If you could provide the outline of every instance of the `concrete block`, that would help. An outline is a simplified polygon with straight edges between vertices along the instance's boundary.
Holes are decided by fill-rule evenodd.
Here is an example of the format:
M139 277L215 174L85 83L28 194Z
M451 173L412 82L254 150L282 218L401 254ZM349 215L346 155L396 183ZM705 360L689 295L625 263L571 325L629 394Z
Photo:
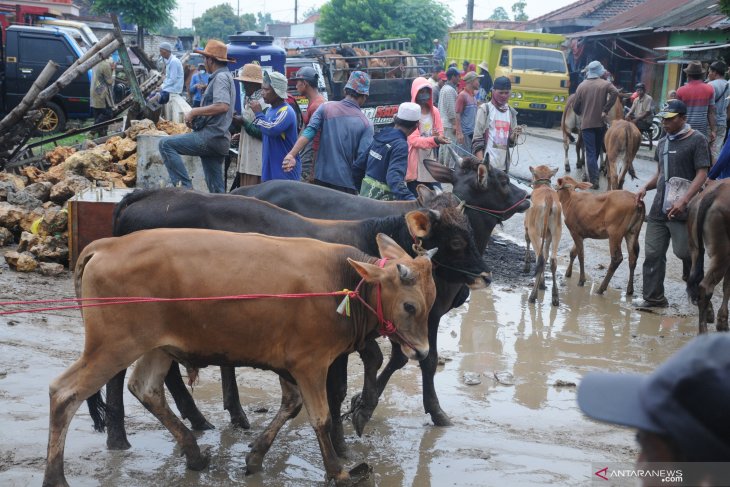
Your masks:
M137 138L137 181L136 186L139 188L156 188L169 186L170 182L168 174L159 151L159 143L163 136L151 135L139 135ZM205 180L200 158L196 156L182 156L183 162L192 180L193 188L197 190L207 192L208 190Z

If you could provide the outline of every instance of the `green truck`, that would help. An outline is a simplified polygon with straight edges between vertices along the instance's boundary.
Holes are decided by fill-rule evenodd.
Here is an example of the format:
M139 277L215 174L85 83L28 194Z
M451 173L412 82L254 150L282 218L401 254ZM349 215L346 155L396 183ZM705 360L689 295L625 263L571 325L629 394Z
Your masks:
M450 32L447 53L447 62L456 61L459 68L464 60L477 65L483 61L487 62L492 79L503 75L511 79L512 84L511 105L518 110L520 121L531 120L549 127L560 120L568 96L569 74L564 54L559 48L566 38L562 35L493 29Z

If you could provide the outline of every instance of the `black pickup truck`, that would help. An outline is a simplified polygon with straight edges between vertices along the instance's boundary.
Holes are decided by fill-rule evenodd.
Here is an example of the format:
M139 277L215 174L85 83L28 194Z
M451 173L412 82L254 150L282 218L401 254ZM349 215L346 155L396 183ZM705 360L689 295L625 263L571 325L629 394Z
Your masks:
M54 81L83 54L77 42L63 30L29 26L11 25L5 31L5 44L0 51L0 118L18 105L48 62L52 60L59 64L59 68L50 82ZM50 133L64 130L67 118L88 118L92 116L90 101L91 70L84 75L79 76L42 107L44 114L38 130L43 133Z

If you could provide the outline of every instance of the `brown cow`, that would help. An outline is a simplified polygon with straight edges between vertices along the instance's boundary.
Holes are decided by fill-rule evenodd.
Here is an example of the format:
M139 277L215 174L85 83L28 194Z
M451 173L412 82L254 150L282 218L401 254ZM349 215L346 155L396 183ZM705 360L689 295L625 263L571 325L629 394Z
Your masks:
M611 261L606 275L597 292L601 294L605 291L611 278L623 259L620 240L625 239L629 256L629 276L626 294L633 295L634 289L633 282L634 272L640 249L639 236L645 217L645 209L643 203L637 206L634 193L623 190L616 190L600 193L576 192L575 189L589 189L592 185L586 182L579 183L569 176L558 179L557 188L566 224L574 241L574 245L570 253L570 261L565 276L571 278L574 259L578 256L580 267L579 287L585 283L583 238L608 239L611 257Z
M402 51L391 49L375 52L368 60L369 73L372 79L395 78L414 78L418 76L418 66L415 57L406 51Z
M209 365L250 366L272 370L293 385L283 387L284 402L292 403L292 415L305 405L321 448L327 477L342 482L350 477L343 469L329 437L330 419L325 386L330 365L339 356L355 349L380 326L378 317L353 298L351 317L342 316L335 311L343 296L325 296L283 301L279 299L217 300L190 302L140 302L110 307L84 308L85 344L81 357L50 384L50 430L44 486L66 485L63 463L66 432L77 407L122 369L138 361L128 386L132 393L162 422L179 444L190 469L204 469L210 458L202 453L191 431L171 411L165 400L163 382L173 359L192 368ZM383 318L392 322L396 330L394 340L408 357L421 359L429 353L427 317L436 295L428 257L412 258L384 234L377 235L381 257L389 259L376 265L375 259L354 248L307 239L293 239L195 229L155 229L97 241L85 248L76 263L75 278L77 297L84 299L124 296L143 296L167 299L259 294L296 294L354 289L364 280L360 295L374 309L381 309ZM259 470L271 438L258 439L246 459L251 471Z
M529 302L534 303L537 297L538 288L544 289L544 279L545 263L548 257L550 258L550 268L552 275L552 306L559 306L558 287L556 281L557 259L557 253L562 231L562 216L561 205L556 191L550 186L552 177L557 173L558 169L543 165L529 168L533 176L532 186L531 205L525 215L525 233L526 247L524 272L530 272L530 259L529 248L532 241L537 259L534 287L529 297Z
M723 279L723 294L722 305L718 311L716 327L718 331L728 331L728 302L730 298L730 229L730 180L725 180L714 184L708 189L698 194L689 204L688 227L689 244L692 261L692 268L687 284L687 290L691 299L697 302L699 310L699 334L707 333L707 324L712 318L711 298L716 285ZM710 266L706 274L704 271L704 257L705 247L710 260Z
M633 180L637 178L633 165L633 161L638 151L641 141L641 133L634 123L624 120L615 120L606 133L604 141L605 143L608 162L608 190L622 189L627 171L631 176Z

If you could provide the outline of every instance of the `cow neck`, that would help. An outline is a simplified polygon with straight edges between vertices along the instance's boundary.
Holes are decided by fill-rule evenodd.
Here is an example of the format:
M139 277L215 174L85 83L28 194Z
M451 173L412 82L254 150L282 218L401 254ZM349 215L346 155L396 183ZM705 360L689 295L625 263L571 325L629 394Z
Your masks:
M533 188L537 187L541 185L548 186L550 186L552 180L544 178L540 178L533 181L532 181L531 185Z

